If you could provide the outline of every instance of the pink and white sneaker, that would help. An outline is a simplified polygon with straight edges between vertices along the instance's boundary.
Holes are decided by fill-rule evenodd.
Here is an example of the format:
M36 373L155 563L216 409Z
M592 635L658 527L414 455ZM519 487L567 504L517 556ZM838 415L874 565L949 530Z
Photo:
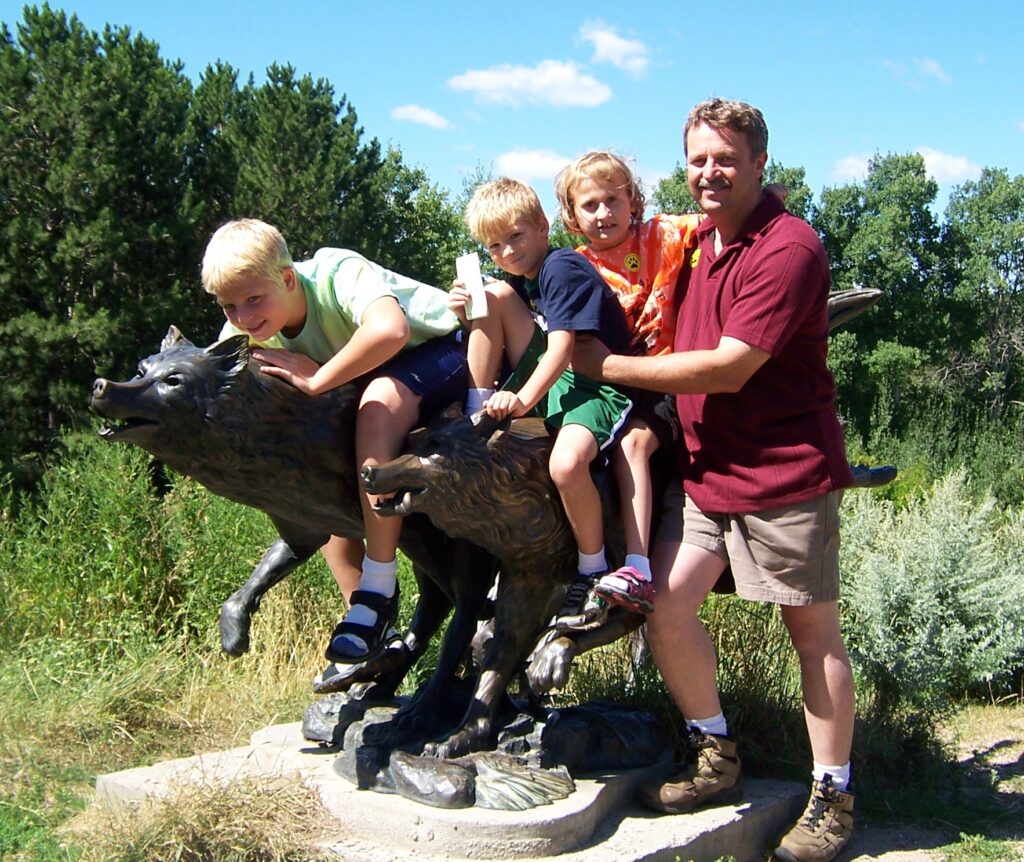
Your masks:
M625 608L635 613L646 615L653 611L654 588L651 582L645 579L637 569L631 566L625 566L601 577L593 589L594 593L611 603Z

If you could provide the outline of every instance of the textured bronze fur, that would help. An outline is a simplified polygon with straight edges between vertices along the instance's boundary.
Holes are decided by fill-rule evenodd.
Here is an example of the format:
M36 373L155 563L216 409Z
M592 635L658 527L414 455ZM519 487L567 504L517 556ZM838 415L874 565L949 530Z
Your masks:
M225 601L219 618L223 650L236 656L248 651L251 619L265 593L315 553L332 534L360 538L363 534L354 453L354 427L358 393L347 385L313 399L271 376L260 374L251 360L245 336L236 336L205 349L194 346L172 326L157 353L141 361L136 378L121 383L98 378L93 387L92 407L100 416L119 423L100 432L105 439L139 445L178 472L191 477L219 495L266 511L280 534L244 585ZM405 519L399 547L413 563L420 595L399 662L390 650L385 661L354 667L346 682L377 681L380 694L392 694L454 605L456 610L446 632L436 672L398 724L409 731L430 720L431 700L463 661L496 570L493 558L469 542L448 537L421 514Z
M413 453L362 472L369 491L381 494L397 493L380 511L409 515L424 512L448 535L472 539L500 559L500 570L493 628L479 658L480 676L471 706L459 730L448 739L428 749L441 756L454 757L489 746L494 739L496 711L511 679L523 666L564 597L564 588L576 573L577 547L547 468L551 441L540 419L522 419L503 426L480 414L470 419L453 410L413 436ZM614 639L639 625L642 618L614 609L602 626L546 637L545 654L546 668L528 676L537 692L565 683L571 658L577 652ZM606 535L621 542L621 531L612 494L604 494ZM610 548L612 559L620 555Z

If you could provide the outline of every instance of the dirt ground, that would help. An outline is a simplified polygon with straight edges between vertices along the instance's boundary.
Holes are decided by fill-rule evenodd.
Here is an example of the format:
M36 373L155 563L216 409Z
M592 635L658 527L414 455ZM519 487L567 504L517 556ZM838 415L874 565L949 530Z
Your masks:
M1024 860L1024 703L1011 706L972 707L958 714L955 725L948 730L948 740L955 745L960 760L968 770L967 792L982 795L994 794L1004 814L991 824L978 824L978 828L969 832L993 840L1005 840L1013 842L998 860ZM888 862L937 862L948 857L952 845L959 843L958 830L952 827L942 828L940 815L935 828L880 826L859 819L854 840L838 862L866 862L873 859ZM975 859L997 862L996 856L978 854ZM959 856L960 862L968 862L968 857Z

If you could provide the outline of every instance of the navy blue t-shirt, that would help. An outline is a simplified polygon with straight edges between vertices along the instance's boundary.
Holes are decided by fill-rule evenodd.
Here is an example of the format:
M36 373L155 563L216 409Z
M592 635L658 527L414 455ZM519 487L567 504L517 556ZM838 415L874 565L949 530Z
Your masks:
M571 331L593 335L599 338L612 353L627 355L630 351L631 337L626 319L620 303L611 289L589 261L571 249L549 249L535 281L513 276L509 283L521 293L524 289L530 302L545 319L548 331Z

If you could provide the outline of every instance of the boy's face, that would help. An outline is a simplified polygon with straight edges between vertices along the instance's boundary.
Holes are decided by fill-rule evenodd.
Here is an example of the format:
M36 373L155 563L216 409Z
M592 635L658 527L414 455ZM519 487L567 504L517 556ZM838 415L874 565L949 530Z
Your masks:
M222 287L216 298L227 319L233 326L249 335L255 341L264 342L284 330L297 334L304 321L304 313L296 320L295 303L289 301L295 291L295 276L292 270L288 269L283 271L284 287L265 277L243 275Z
M575 220L594 251L603 251L617 246L627 238L632 221L632 204L623 182L605 179L587 177L576 183L572 191Z
M542 219L539 225L520 219L511 223L499 231L497 235L489 238L487 248L493 262L504 271L512 275L534 278L538 273L548 250L548 222Z

